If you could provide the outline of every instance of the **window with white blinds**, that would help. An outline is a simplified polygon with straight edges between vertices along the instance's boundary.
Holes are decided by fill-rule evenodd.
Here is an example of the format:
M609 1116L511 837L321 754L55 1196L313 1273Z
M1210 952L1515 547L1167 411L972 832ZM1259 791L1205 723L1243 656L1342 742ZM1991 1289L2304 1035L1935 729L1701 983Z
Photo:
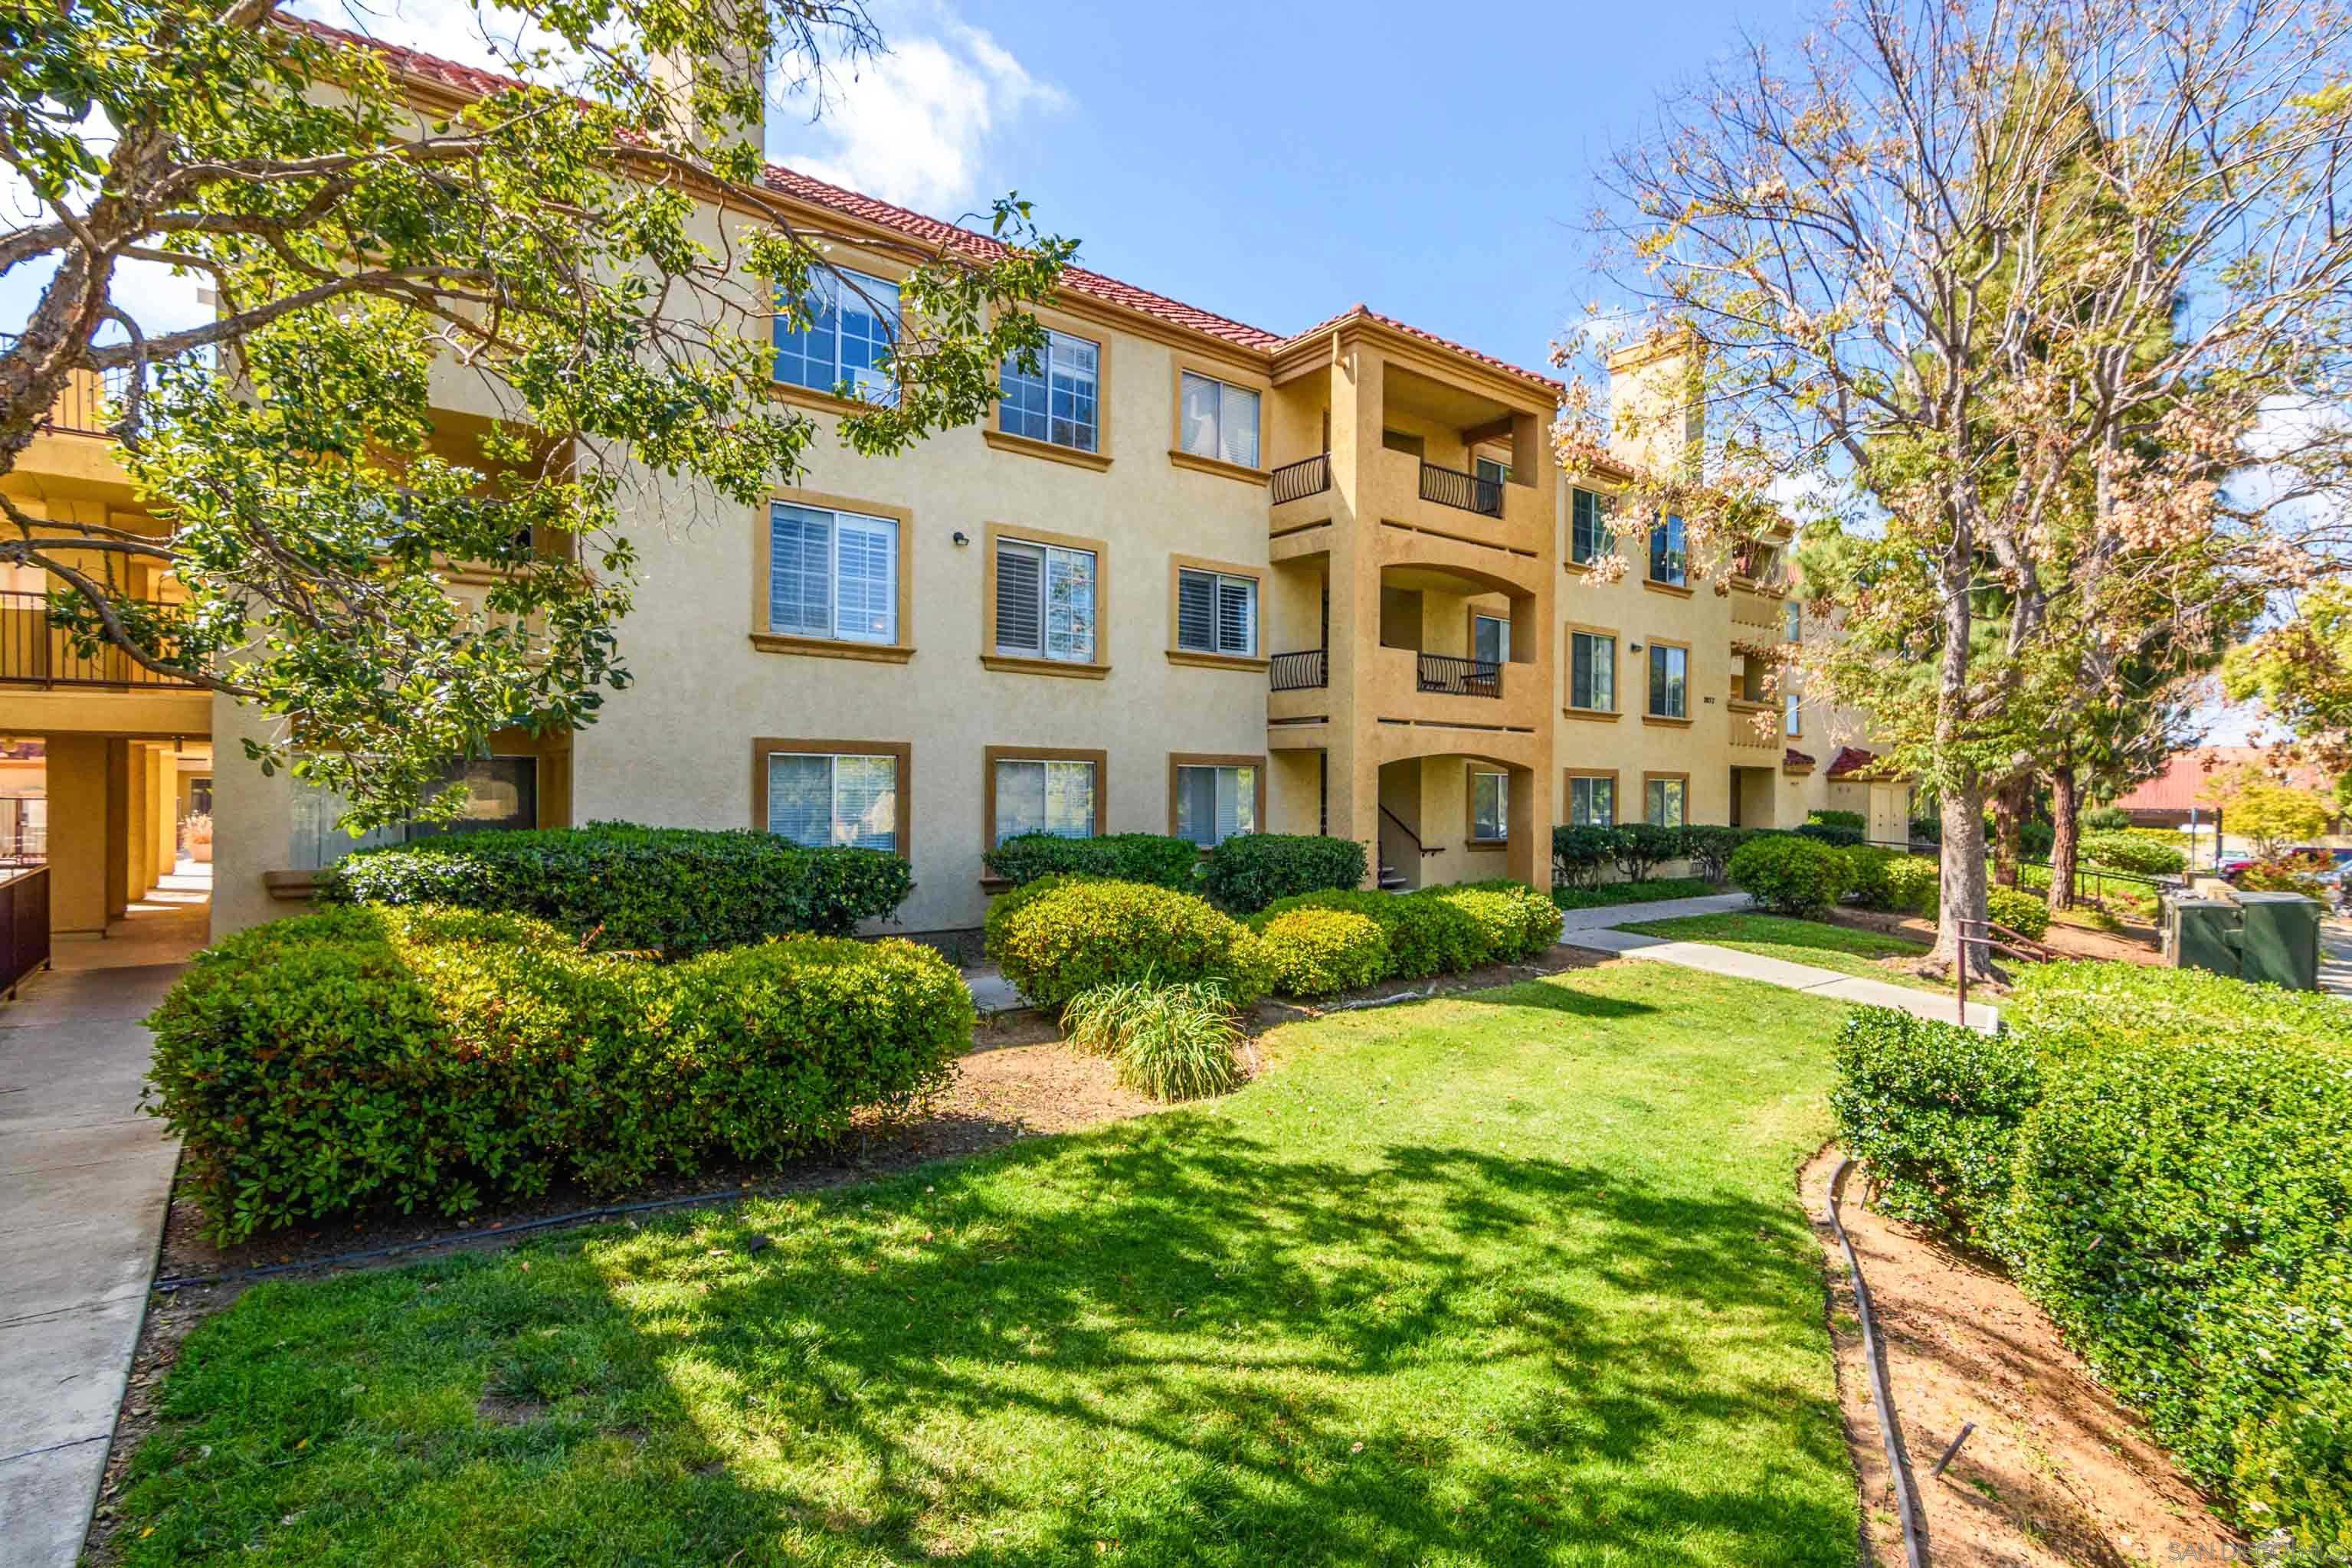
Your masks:
M1578 632L1570 633L1570 676L1569 706L1580 709L1597 712L1614 712L1613 675L1615 657L1615 639L1611 635Z
M1257 831L1255 816L1256 782L1255 768L1244 766L1184 765L1176 769L1176 835L1203 847L1214 847L1232 836Z
M898 758L891 756L789 753L771 753L768 758L768 831L806 848L845 846L896 852L899 848L898 818Z
M1181 376L1180 427L1182 447L1186 452L1254 468L1259 465L1260 393L1209 377L1187 371Z
M1017 835L1041 832L1066 838L1092 838L1097 818L1097 767L1091 761L1034 760L999 760L995 765L993 842L999 844Z
M996 550L995 651L1000 654L1090 663L1097 657L1097 556L1091 551L1001 539Z
M1257 580L1183 568L1178 573L1177 646L1183 651L1248 657L1257 652Z
M774 633L890 644L898 639L898 524L894 520L778 502L771 508L769 629Z
M1504 840L1508 834L1507 777L1500 772L1472 772L1472 835L1475 840L1492 841Z

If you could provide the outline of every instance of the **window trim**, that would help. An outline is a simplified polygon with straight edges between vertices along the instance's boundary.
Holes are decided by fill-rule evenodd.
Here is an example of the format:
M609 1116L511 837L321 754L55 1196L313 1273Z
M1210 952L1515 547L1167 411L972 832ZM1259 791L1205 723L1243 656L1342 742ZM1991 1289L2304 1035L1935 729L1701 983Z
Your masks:
M913 640L913 515L910 510L877 502L796 488L775 488L756 506L752 524L751 645L759 652L896 664L908 663L917 652ZM887 644L775 632L771 625L772 507L778 503L893 520L898 526L896 605L897 640Z
M1573 782L1579 779L1605 779L1612 785L1612 816L1609 826L1612 827L1622 823L1621 769L1570 767L1563 769L1559 821L1563 825L1575 825L1573 818Z
M1686 771L1661 770L1645 770L1643 775L1642 822L1648 823L1648 799L1651 783L1657 781L1679 781L1683 787L1683 826L1692 825L1691 775Z
M1784 739L1803 738L1802 713L1802 694L1794 692L1782 693L1782 736Z
M983 528L983 585L979 661L984 668L1000 673L1031 674L1097 680L1107 677L1112 667L1107 658L1111 626L1110 561L1106 541L992 521ZM995 632L998 590L998 548L1001 541L1088 551L1096 558L1096 638L1093 662L1080 662L995 653Z
M1507 603L1500 614L1490 609L1483 609L1474 601L1465 609L1465 656L1475 662L1477 658L1476 626L1481 619L1499 622L1503 628L1503 641L1507 646L1512 641L1513 616ZM1506 667L1516 662L1507 647L1500 664Z
M1579 633L1593 637L1608 637L1612 641L1611 681L1613 700L1620 685L1614 664L1622 657L1624 644L1621 632L1616 628L1572 622L1564 623L1561 645L1561 679L1562 710L1565 716L1592 722L1616 722L1623 716L1622 703L1606 709L1580 706L1573 702L1573 638Z
M1465 848L1488 850L1506 847L1509 841L1510 802L1508 799L1510 769L1488 763L1473 760L1465 764ZM1502 779L1503 832L1501 837L1481 837L1477 831L1475 791L1475 779L1482 774L1496 776Z
M1077 762L1093 764L1096 770L1095 814L1094 836L1099 838L1108 834L1108 751L1097 749L1046 747L984 746L982 766L982 853L985 854L996 848L997 764L1001 761Z
M1682 727L1687 727L1694 722L1690 713L1689 698L1696 689L1696 663L1690 643L1675 640L1654 638L1646 639L1643 656L1644 660L1642 688L1643 696L1643 721L1646 724ZM1650 663L1655 650L1662 649L1680 649L1685 654L1685 710L1680 716L1653 712L1649 706L1649 683Z
M1603 554L1615 553L1617 542L1616 529L1609 526L1608 511L1617 497L1613 493L1590 486L1570 485L1568 488L1567 535L1562 557L1565 569L1580 574L1591 572ZM1604 538L1593 556L1579 560L1575 554L1575 496L1580 493L1591 495L1601 516Z
M891 756L896 762L897 856L910 862L913 829L911 808L912 742L753 737L751 744L751 779L750 824L754 831L764 833L768 831L769 758L773 755Z
M1031 313L1045 329L1092 343L1097 349L1096 449L1090 453L1010 432L1002 427L1002 396L992 398L990 411L982 426L982 439L992 449L1055 461L1098 472L1108 470L1113 461L1113 335L1108 329L1067 314L1044 308L1031 308Z
M840 397L827 389L814 389L779 380L774 373L773 327L779 312L772 309L768 316L771 324L769 387L771 396L784 402L838 414L866 413L888 405ZM819 266L812 268L813 277L836 270L848 272L902 289L906 276L903 271L894 275L880 262L869 262L861 256L849 256L836 259L835 267Z
M1254 832L1267 832L1268 767L1265 754L1203 754L1171 752L1168 757L1167 787L1167 832L1171 837L1178 835L1179 770L1182 768L1254 768Z
M1270 382L1221 362L1177 354L1171 357L1170 461L1176 467L1220 476L1252 485L1266 484L1271 471L1265 462L1268 447L1268 407L1273 393ZM1187 372L1258 394L1258 466L1253 467L1188 451L1183 444L1182 416L1182 379Z
M1167 598L1167 661L1173 665L1262 673L1270 667L1266 620L1270 569L1171 552L1169 559ZM1255 583L1255 629L1258 652L1255 655L1236 655L1182 649L1178 643L1181 573L1186 570L1210 572L1220 576L1252 579ZM1102 613L1098 601L1098 622Z
M1689 555L1687 520L1676 515L1661 515L1643 534L1644 548L1643 582L1645 589L1676 597L1688 598L1695 592L1690 581L1692 573ZM1683 549L1683 582L1676 583L1657 578L1652 573L1652 563L1654 559L1654 538L1658 530L1665 527L1670 522L1683 524L1685 543Z

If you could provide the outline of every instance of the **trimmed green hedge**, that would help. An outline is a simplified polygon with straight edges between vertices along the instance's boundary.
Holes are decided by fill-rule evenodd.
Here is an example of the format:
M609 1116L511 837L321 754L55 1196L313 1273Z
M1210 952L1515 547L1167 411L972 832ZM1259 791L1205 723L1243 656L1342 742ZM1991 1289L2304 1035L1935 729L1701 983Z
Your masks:
M2084 833L2078 843L2078 860L2084 864L2095 865L2152 877L2166 877L2180 875L2186 865L2185 854L2177 845L2158 841L2133 832L2102 832Z
M1850 831L1859 833L1864 832L1868 824L1862 812L1839 810L1817 810L1808 812L1807 824Z
M1253 932L1195 895L1140 883L1051 876L992 900L983 930L984 951L1024 998L1037 1007L1058 1008L1080 992L1107 984L1143 980L1170 984L1213 982L1235 1007L1248 1006L1266 994L1265 963Z
M1411 980L1473 968L1486 961L1489 949L1479 922L1465 911L1424 891L1400 895L1373 891L1313 893L1276 902L1252 922L1261 929L1269 921L1295 909L1338 909L1363 915L1379 925L1389 945L1390 963L1386 977Z
M2011 888L1995 884L1987 888L1987 910L1989 922L2005 926L2029 939L2039 941L2046 933L2052 919L2049 907L2042 895L2019 888Z
M1718 886L1727 880L1729 859L1754 833L1754 830L1723 825L1693 825L1684 829L1685 849L1694 874Z
M1524 963L1546 952L1558 941L1561 926L1559 912L1548 897L1519 883L1507 879L1489 880L1424 890L1412 896L1432 898L1465 914L1477 925L1484 951L1480 962Z
M1837 851L1845 869L1847 894L1863 908L1878 911L1895 911L1903 908L1891 874L1898 862L1909 858L1897 851L1875 845L1857 844Z
M1921 913L1932 916L1940 899L1940 862L1935 856L1904 855L1885 863L1876 873L1876 879L1885 884L1888 910Z
M337 909L248 929L200 954L148 1021L156 1033L149 1105L184 1141L184 1173L199 1197L213 1239L230 1244L278 1227L380 1204L458 1214L492 1200L538 1194L560 1178L613 1192L665 1171L691 1173L718 1159L770 1160L803 1153L838 1137L863 1108L902 1109L945 1082L951 1060L969 1046L974 1009L960 976L935 953L908 942L791 936L663 966L581 951L571 935L526 917L428 906Z
M908 863L893 853L850 848L803 849L764 832L661 828L601 821L583 828L455 834L350 854L320 876L320 897L325 904L396 906L431 904L522 915L550 923L597 947L681 957L798 932L846 936L862 922L890 917L912 890Z
M1613 829L1596 826L1561 824L1551 830L1554 888L1591 889L1601 885L1602 874L1612 863L1614 856Z
M1039 832L1013 836L984 853L983 863L992 873L1006 878L1017 887L1051 876L1075 876L1128 882L1190 892L1198 889L1201 873L1201 851L1192 841L1167 835L1126 832L1076 840Z
M1840 852L1807 835L1759 834L1741 845L1732 855L1727 870L1731 882L1767 908L1780 914L1800 916L1814 915L1836 902L1845 890L1848 872Z
M2023 971L2003 1012L2012 1032L1994 1040L1864 1009L1841 1039L1834 1101L1841 1140L1869 1163L1891 1208L1991 1247L2066 1332L2102 1380L2139 1406L2193 1479L2217 1492L2249 1529L2286 1531L2305 1552L2352 1546L2352 1005L2194 971L2059 961Z
M1565 887L1556 884L1550 896L1555 906L1564 911L1618 906L1628 904L1714 895L1719 889L1703 878L1653 879L1639 883L1608 883L1591 887Z
M1340 909L1299 906L1270 917L1256 928L1273 990L1279 994L1310 1000L1378 982L1388 974L1391 959L1388 940L1380 925L1367 915Z
M1237 915L1254 915L1276 900L1315 891L1355 889L1363 882L1367 866L1366 846L1354 841L1322 836L1252 833L1228 838L1209 855L1202 868L1202 889L1217 905Z
M2080 814L2078 821L2079 830L2084 833L2133 831L2134 823L2128 810L2111 805L2090 808Z

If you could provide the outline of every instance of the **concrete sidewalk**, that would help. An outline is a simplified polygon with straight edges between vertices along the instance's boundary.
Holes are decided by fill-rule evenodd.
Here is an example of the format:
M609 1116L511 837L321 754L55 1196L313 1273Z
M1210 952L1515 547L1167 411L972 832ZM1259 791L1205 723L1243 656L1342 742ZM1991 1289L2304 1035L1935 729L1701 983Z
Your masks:
M0 1556L13 1568L63 1568L77 1562L98 1491L155 1265L178 1148L137 1105L152 1048L141 1019L157 1004L183 966L164 963L47 972L27 983L18 1001L0 1007Z
M1953 1022L1958 1018L1955 998L1706 943L1676 941L1620 930L1616 926L1703 915L1740 912L1751 907L1748 894L1733 894L1565 913L1561 943L1631 959L1663 962L1810 992L1850 1003L1887 1007L1936 1021ZM1998 1012L1991 1005L1971 1001L1966 1020L1972 1027L1989 1033L1997 1027Z

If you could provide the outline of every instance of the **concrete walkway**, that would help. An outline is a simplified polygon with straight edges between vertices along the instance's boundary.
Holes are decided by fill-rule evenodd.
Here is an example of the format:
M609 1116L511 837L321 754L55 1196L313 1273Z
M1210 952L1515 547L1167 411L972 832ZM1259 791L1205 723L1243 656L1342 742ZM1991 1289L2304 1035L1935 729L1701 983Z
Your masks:
M2322 991L2352 998L2352 917L2331 916L2323 919L2321 925L2318 980Z
M55 970L29 980L16 1002L0 1006L0 1557L14 1568L65 1568L78 1561L100 1481L154 1270L178 1148L138 1105L151 1040L142 1023L182 968L178 962L115 962L130 953L180 957L203 939L202 904L135 914L120 946L112 940L58 945Z
M1891 1008L1938 1021L1954 1022L1958 1017L1955 998L1702 942L1681 942L1620 930L1618 926L1703 915L1742 912L1751 906L1748 894L1732 894L1564 913L1562 943L1635 960L1656 961L1802 990L1845 1002ZM1988 1033L1998 1025L1997 1009L1973 1000L1968 1009L1968 1024Z

